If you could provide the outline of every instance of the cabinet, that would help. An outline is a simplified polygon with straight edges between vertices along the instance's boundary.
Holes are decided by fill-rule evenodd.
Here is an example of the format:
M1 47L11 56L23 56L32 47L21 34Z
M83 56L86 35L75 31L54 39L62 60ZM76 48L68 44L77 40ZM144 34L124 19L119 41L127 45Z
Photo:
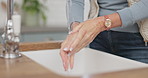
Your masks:
M21 32L21 37L20 35L21 41L22 42L35 42L50 41L60 41L65 39L67 35L68 31L69 30L65 27L22 27ZM0 36L1 36L3 32L3 29L0 29ZM0 41L3 39L0 37Z

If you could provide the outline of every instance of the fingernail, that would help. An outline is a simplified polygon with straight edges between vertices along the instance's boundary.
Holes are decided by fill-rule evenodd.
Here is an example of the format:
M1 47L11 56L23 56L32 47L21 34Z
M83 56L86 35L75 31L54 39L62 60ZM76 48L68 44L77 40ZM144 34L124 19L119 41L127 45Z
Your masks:
M72 49L74 48L70 48L70 51L74 50Z
M62 50L67 51L68 51L68 48L65 48Z

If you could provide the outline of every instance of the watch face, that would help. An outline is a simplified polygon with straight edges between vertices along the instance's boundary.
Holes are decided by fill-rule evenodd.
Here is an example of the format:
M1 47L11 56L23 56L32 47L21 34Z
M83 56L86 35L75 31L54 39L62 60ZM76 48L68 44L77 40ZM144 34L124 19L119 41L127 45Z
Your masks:
M111 25L111 20L110 19L106 19L105 24L106 27L110 27Z

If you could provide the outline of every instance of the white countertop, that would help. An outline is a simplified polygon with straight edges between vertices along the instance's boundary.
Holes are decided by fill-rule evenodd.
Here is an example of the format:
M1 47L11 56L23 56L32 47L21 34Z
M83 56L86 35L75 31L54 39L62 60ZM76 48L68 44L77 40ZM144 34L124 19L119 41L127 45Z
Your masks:
M135 61L120 57L114 55L99 51L94 50L87 48L85 48L80 51L80 52L75 55L75 60L74 69L70 72L65 72L63 68L62 62L59 53L59 49L53 50L47 50L35 51L25 52L21 53L23 54L40 64L50 70L58 74L66 76L66 75L75 76L80 76L86 74L92 74L101 73L117 71L131 69L146 67L148 67L148 65L146 64Z

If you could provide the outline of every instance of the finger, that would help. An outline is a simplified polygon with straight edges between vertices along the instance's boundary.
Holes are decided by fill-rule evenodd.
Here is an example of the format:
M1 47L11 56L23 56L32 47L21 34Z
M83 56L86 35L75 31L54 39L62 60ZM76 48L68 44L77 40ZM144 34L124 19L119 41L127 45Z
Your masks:
M71 45L77 37L78 33L79 32L71 34L70 34L66 40L65 41L66 43L62 46L64 51L68 51L69 52L70 51L70 47Z
M69 58L67 54L65 57L66 61L65 62L65 71L69 70L68 69L69 63Z
M66 40L62 43L62 45L61 45L60 55L61 55L62 61L63 61L63 64L65 71L68 69L68 58L67 55L69 53L69 50L67 49L67 50L64 50L65 46L67 46L70 45L72 41L73 42L74 39L77 34L72 34L72 35L70 35L66 38ZM67 48L69 48L67 47ZM71 38L72 38L72 39Z
M61 51L63 50L60 50L60 54L63 64L64 69L66 70L66 69L65 65L66 67L65 63L66 65L65 53Z
M78 35L74 41L71 45L70 47L70 51L74 50L72 49L78 49L76 47L78 44L79 46L82 39L83 39L86 33L86 31L79 31Z
M70 56L70 68L73 69L74 63L74 54Z
M70 40L72 40L72 35L68 35L64 42L62 43L61 48L62 49L66 52L68 52L69 51L68 46L69 43L70 45Z
M83 23L81 23L75 27L70 33L71 34L78 32L83 26Z
M98 34L99 33L94 33L90 32L86 34L84 38L80 41L79 45L76 46L77 50L76 48L75 50L77 53L81 47L81 50L83 48L93 41ZM95 27L94 29L93 27L92 31L96 31ZM79 48L79 49L78 50L78 48Z
M72 54L75 53L79 52L82 48L86 47L89 43L87 40L85 43L83 43L76 48L78 49L73 50Z
M68 52L65 56L65 70L66 72L68 70L69 62Z
M91 36L90 35L88 39L88 37L84 37L81 41L79 45L76 46L77 49L75 49L71 52L72 54L75 53L79 52L81 49L85 47L94 40L95 37L92 35Z
M71 31L68 33L69 35L75 33L79 31L80 30L75 31L77 30L73 31Z
M68 53L68 50L65 48L64 48L67 43L68 42L64 41L63 42L61 45L61 52L65 52Z
M63 64L63 66L66 72L68 66L68 64L67 66L68 62L67 53L65 52L62 51L64 50L60 50L60 54Z

